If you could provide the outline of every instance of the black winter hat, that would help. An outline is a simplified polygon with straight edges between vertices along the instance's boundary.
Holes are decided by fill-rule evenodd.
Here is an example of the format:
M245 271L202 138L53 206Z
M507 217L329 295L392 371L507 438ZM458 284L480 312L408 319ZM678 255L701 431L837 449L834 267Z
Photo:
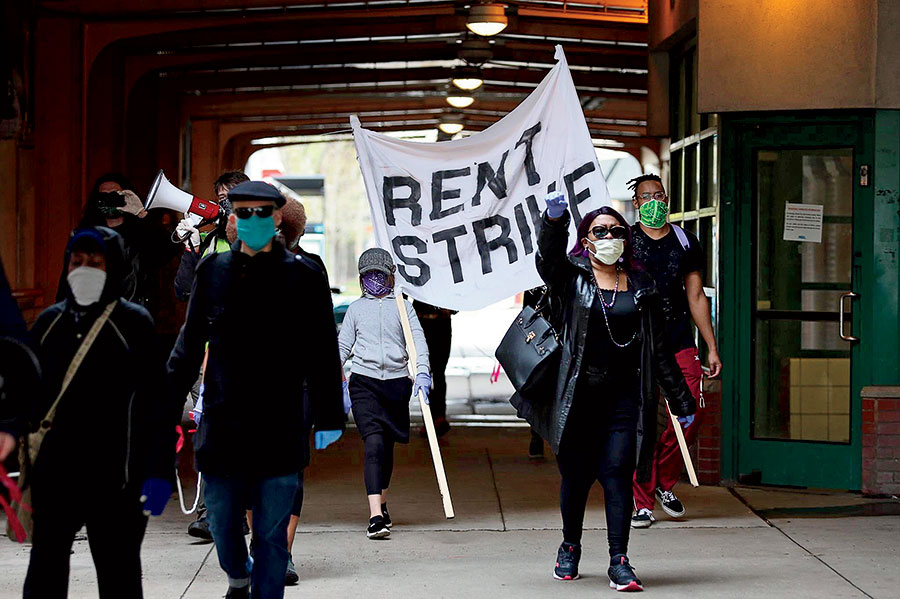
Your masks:
M286 200L282 194L273 186L267 183L260 181L249 181L237 185L228 192L228 199L231 203L238 201L273 201L278 208L285 206Z

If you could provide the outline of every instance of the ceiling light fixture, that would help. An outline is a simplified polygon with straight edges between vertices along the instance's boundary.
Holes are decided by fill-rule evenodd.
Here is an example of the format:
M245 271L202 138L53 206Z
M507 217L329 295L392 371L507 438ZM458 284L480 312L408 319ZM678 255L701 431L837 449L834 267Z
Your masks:
M454 71L451 82L455 87L465 91L473 91L482 86L484 82L479 69L472 67L457 67Z
M478 35L487 37L496 35L502 31L507 27L508 21L505 12L505 5L494 3L483 3L473 4L470 8L466 26L469 30Z
M455 135L464 129L464 124L463 126L461 115L455 114L445 114L440 118L440 122L438 126L440 130L448 135Z
M447 104L455 108L465 108L473 104L475 100L473 96L469 94L452 93L446 97Z

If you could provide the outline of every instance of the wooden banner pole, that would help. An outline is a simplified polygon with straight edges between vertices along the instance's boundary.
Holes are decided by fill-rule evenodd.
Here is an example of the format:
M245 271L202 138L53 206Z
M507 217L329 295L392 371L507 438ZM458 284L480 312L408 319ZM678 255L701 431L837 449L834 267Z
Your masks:
M448 520L455 517L450 494L449 487L431 414L430 406L425 402L424 394L420 392L417 396L421 408L438 484L442 498L445 515ZM409 365L414 378L417 372L417 353L401 289L395 289L395 297L409 357Z

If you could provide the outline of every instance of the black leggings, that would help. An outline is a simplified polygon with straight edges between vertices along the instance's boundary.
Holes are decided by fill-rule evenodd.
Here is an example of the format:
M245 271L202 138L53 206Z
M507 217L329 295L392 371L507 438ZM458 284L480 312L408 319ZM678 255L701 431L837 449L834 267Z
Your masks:
M603 432L596 455L568 454L561 451L557 458L559 468L562 478L560 493L560 505L563 523L563 540L580 545L582 535L584 515L589 492L595 481L599 480L603 488L610 555L626 554L629 540L630 522L633 502L632 479L635 466L635 430L614 430Z
M388 489L390 484L393 468L393 453L395 442L391 434L373 433L365 437L364 442L365 461L364 468L364 479L368 495L381 494L383 490Z
M563 536L565 541L580 544L582 535L585 510L589 492L595 481L599 481L603 487L610 556L627 553L633 500L632 480L636 464L636 434L638 411L638 401L633 390L638 387L636 382L626 386L606 383L602 393L598 391L597 382L586 376L584 384L580 385L570 412L557 459L562 479L560 493L560 506L563 523Z

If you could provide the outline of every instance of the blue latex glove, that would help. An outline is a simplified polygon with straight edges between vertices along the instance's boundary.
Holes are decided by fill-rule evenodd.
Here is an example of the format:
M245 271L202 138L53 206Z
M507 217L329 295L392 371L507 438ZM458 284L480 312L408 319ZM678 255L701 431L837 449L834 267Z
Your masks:
M315 447L318 451L324 449L339 439L342 435L342 430L324 430L315 432Z
M424 393L425 403L429 405L429 394L432 383L432 379L430 375L426 373L418 373L416 376L413 388L413 395L417 397L420 390Z
M680 423L682 424L684 429L687 429L693 422L695 418L695 415L691 415L677 418Z
M348 385L349 385L348 381L342 381L343 401L343 407L345 415L349 413L351 406L351 402L349 394Z
M170 498L172 490L171 485L168 480L160 478L150 478L145 480L142 487L140 500L143 505L143 514L149 516L158 516L162 514Z
M544 198L547 205L547 212L550 218L556 219L562 217L568 206L563 192L555 191L550 193Z

